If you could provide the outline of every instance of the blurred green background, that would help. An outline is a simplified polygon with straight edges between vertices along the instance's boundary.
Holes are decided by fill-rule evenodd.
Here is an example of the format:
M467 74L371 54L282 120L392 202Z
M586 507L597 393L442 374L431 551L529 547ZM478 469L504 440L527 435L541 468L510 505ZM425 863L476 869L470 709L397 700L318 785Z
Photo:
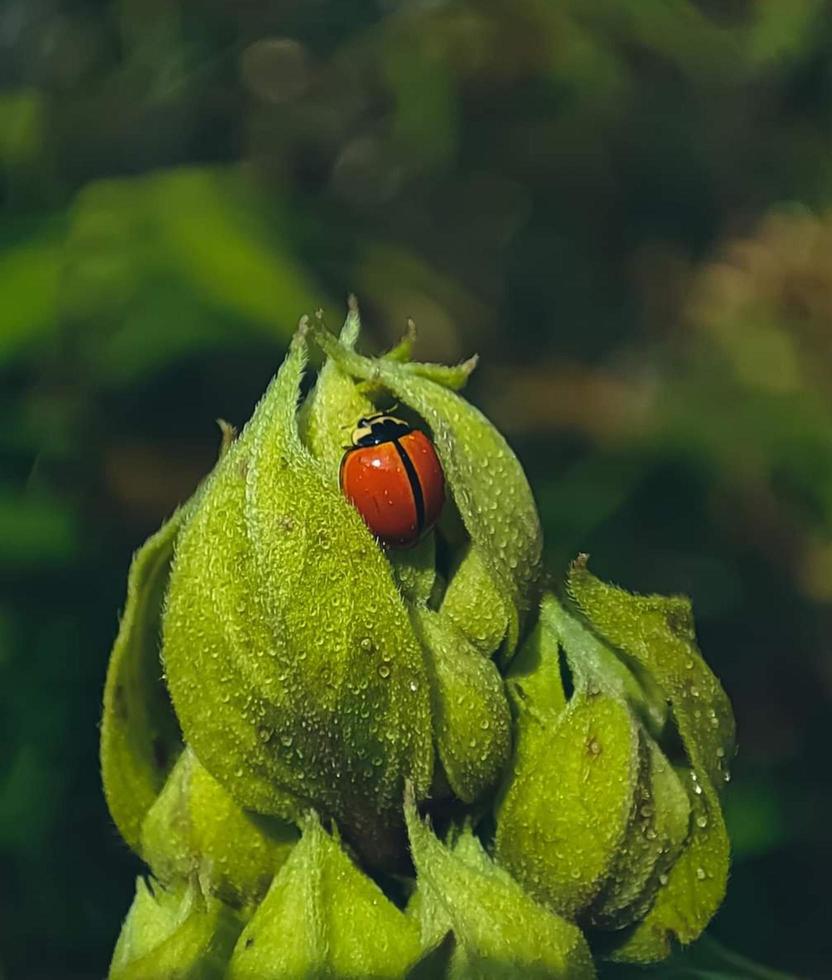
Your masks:
M734 699L741 743L725 803L736 854L729 894L711 934L745 955L806 977L832 976L829 885L832 874L832 99L832 9L820 0L128 0L0 0L0 975L9 978L101 977L140 870L108 819L99 783L97 731L102 685L131 553L209 469L217 449L216 416L243 422L278 364L300 314L322 306L335 327L350 289L362 299L368 349L392 345L411 315L420 327L420 359L482 355L469 395L506 431L528 469L544 518L549 566L558 576L577 551L591 551L594 571L634 590L681 591L693 596L702 648Z

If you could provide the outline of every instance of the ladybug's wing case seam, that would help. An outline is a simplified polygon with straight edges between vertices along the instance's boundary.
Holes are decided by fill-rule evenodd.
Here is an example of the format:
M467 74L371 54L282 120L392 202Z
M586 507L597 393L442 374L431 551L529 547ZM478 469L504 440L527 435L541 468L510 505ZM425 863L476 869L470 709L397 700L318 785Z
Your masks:
M419 477L407 451L397 439L393 443L404 467L413 496L417 521L417 536L421 535L424 527L425 517L425 504L423 492Z

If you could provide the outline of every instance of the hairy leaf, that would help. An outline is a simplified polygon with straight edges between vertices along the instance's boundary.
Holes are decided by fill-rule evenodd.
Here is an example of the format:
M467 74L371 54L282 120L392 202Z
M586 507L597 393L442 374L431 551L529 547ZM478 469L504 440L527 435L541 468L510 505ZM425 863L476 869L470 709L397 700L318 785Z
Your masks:
M127 599L109 664L105 686L100 751L103 784L109 810L123 838L134 850L139 851L142 821L162 788L167 774L181 748L178 726L161 678L160 647L161 609L176 538L185 517L185 510L179 510L135 553L128 577Z

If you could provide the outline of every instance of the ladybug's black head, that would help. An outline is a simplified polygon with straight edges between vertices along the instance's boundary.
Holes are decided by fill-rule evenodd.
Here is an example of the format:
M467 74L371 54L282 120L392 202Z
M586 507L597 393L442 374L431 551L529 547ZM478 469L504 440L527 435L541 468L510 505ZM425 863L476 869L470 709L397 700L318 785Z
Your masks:
M354 446L371 446L393 441L401 438L412 430L408 424L395 416L379 413L380 414L360 418L355 429L352 434L352 442Z

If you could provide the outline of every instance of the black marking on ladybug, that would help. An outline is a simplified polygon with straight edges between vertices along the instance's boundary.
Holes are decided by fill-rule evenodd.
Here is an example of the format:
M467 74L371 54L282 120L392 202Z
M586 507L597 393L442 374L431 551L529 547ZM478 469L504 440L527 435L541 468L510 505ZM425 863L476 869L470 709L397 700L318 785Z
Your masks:
M358 424L358 430L369 430L357 438L353 444L357 447L364 447L373 446L388 442L395 442L413 430L406 422L391 416L381 414L359 419Z
M393 443L404 467L409 481L415 504L417 524L417 533L421 536L425 520L425 510L424 497L419 477L408 454L397 439L392 439Z

